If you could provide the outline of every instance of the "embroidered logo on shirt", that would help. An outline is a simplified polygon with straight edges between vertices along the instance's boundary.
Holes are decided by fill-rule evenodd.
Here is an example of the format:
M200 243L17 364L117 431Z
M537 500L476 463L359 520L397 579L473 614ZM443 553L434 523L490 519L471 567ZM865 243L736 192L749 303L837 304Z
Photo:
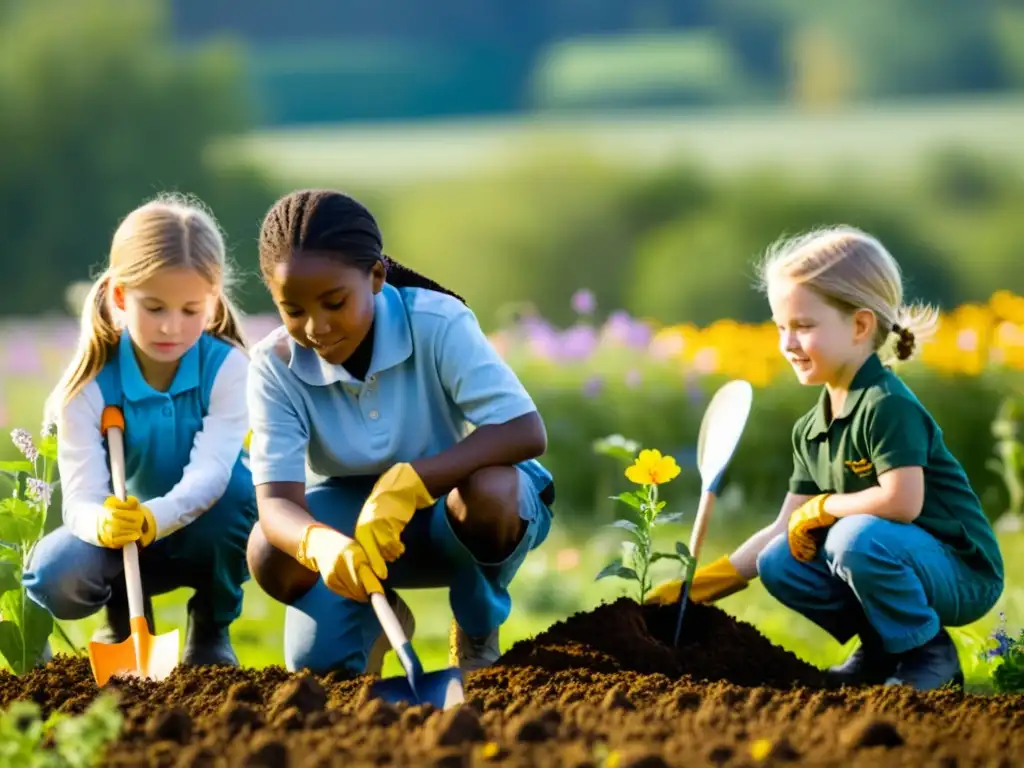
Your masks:
M845 461L844 463L846 467L852 471L859 477L865 477L871 474L873 467L872 463L866 459L860 459L853 461Z

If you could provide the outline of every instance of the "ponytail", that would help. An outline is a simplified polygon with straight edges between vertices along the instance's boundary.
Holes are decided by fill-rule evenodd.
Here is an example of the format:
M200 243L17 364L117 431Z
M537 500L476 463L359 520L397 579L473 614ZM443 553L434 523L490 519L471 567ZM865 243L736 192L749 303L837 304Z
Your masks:
M234 344L244 351L247 347L241 320L241 314L223 290L219 295L213 315L207 329L211 335Z
M938 311L932 306L921 304L916 304L912 306L901 306L897 314L897 318L891 327L891 332L896 335L896 341L893 354L898 361L909 361L919 350L922 343L930 339L935 333L938 323Z
M59 411L86 386L112 358L120 338L120 330L114 322L110 302L111 273L105 272L93 285L84 302L80 318L80 334L75 353L56 388L47 403L45 421L56 422Z

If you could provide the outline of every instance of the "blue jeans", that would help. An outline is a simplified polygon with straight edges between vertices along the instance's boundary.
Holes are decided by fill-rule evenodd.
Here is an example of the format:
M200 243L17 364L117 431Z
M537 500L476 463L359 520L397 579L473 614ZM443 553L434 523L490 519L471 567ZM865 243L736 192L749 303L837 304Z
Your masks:
M140 550L139 559L143 590L148 595L160 595L185 586L196 590L192 605L216 626L227 626L241 614L243 597L242 585L250 578L246 558L247 539L258 516L250 484L249 492L227 495L188 525ZM31 554L23 579L28 596L60 620L77 620L92 615L112 599L126 600L122 554L120 550L96 546L78 538L62 525L40 540ZM231 483L229 491L241 484Z
M506 620L512 608L508 587L528 553L545 541L551 525L551 511L540 499L529 476L519 468L519 514L527 524L524 535L512 553L503 562L480 563L454 533L449 520L445 497L425 509L417 510L401 536L406 549L400 558L389 564L385 588L448 588L450 609L461 628L470 636L488 635ZM316 673L341 669L356 673L364 671L368 652L382 630L370 604L351 600L328 589L320 578L310 589L285 610L285 659L287 670L308 669ZM333 478L307 491L307 505L314 518L352 537L357 518L376 478Z
M840 519L830 527L815 559L805 564L795 559L790 552L786 533L779 535L762 550L757 561L758 573L767 591L780 602L809 619L844 643L860 632L864 617L879 636L886 651L897 655L931 640L943 626L964 626L981 618L993 607L1003 590L1003 582L985 578L970 570L947 546L918 526L890 521L872 515L856 515Z

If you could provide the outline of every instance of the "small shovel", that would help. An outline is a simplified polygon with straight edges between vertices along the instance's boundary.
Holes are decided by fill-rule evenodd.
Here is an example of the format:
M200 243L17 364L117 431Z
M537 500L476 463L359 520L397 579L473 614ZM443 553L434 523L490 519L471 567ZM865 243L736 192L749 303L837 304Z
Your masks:
M697 449L697 461L702 483L702 493L689 547L693 562L682 591L673 645L678 646L682 622L697 561L717 495L720 491L725 471L742 435L751 407L753 394L751 384L742 380L733 380L722 386L715 394L706 409L700 427Z
M122 548L130 618L131 636L124 641L116 644L90 642L89 649L92 671L98 685L103 686L113 675L128 675L157 680L165 679L178 664L179 646L179 634L177 629L167 633L151 635L144 615L143 600L137 543L131 542ZM114 406L107 406L102 413L101 429L107 440L113 488L117 497L123 501L127 497L125 477L124 440L124 419L121 410Z
M445 710L462 703L464 699L464 689L461 671L457 666L428 673L424 672L421 664L383 592L371 591L369 596L372 606L387 637L406 673L406 677L385 678L374 682L371 686L371 694L393 704L404 702L415 704L428 703ZM372 585L376 580L370 579Z

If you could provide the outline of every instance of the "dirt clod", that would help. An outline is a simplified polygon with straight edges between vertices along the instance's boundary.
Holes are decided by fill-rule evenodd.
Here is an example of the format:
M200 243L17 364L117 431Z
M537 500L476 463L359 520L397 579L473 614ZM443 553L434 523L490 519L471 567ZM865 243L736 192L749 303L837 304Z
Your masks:
M496 665L467 676L465 705L445 713L430 705L392 705L371 697L369 676L289 674L285 669L179 668L161 683L129 678L112 682L126 719L123 731L101 762L112 768L235 768L309 768L334 765L463 766L479 765L646 768L692 765L743 766L767 765L864 766L879 768L916 765L1016 765L1009 757L1024 754L1024 696L984 696L952 691L918 692L881 687L829 689L821 672L711 605L690 604L678 649L671 644L676 608L646 607L625 599L567 618L536 637L510 647ZM16 700L35 700L44 712L81 713L98 694L86 657L61 656L20 678L0 671L0 708Z
M841 740L846 746L855 749L880 746L885 747L897 747L903 744L904 740L895 724L889 720L875 717L859 719L851 724L841 733Z

